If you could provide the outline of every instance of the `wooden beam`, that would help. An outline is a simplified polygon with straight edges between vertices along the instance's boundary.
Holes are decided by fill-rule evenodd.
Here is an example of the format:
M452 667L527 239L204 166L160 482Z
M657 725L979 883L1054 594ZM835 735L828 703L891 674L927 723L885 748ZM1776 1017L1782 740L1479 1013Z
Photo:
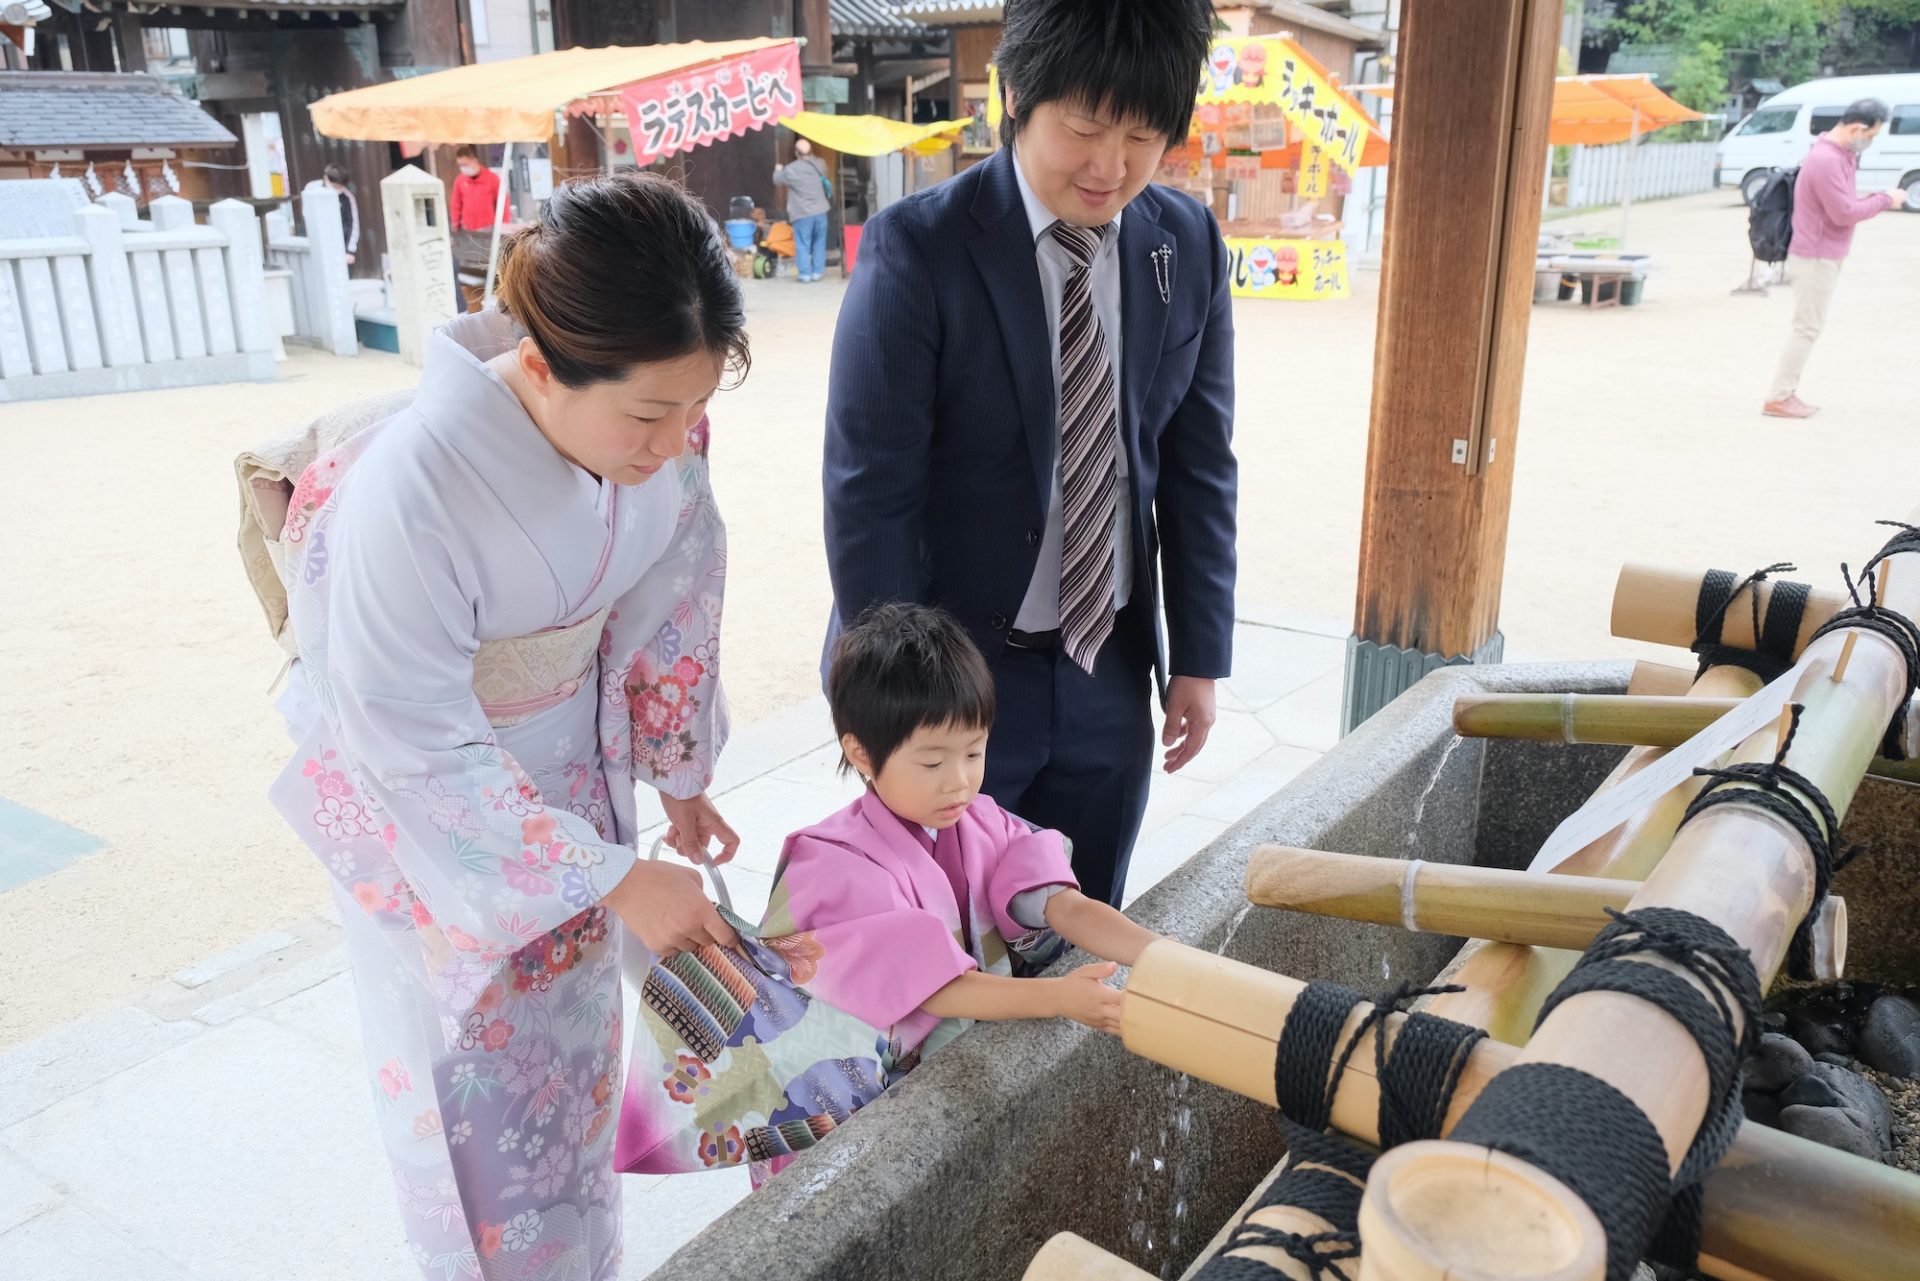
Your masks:
M1561 6L1558 0L1451 0L1405 7L1403 55L1396 74L1394 178L1388 196L1354 634L1349 656L1347 724L1356 724L1440 661L1497 655L1497 622Z

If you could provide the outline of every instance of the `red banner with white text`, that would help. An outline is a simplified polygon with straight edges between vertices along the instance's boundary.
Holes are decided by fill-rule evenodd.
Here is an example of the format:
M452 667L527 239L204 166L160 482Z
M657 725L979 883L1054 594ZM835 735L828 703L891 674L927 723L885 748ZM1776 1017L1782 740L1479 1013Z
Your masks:
M619 92L638 164L644 166L657 159L733 137L795 115L803 108L799 45L790 42L680 73L647 79L624 86Z

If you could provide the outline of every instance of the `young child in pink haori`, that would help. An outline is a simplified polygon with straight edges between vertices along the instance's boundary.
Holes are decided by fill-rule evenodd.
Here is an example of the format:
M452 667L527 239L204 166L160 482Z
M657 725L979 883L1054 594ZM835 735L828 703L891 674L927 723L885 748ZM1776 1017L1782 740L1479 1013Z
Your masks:
M787 838L761 933L791 958L799 935L811 956L809 988L815 996L893 1034L904 1051L931 1052L973 1021L1063 1017L1117 1035L1123 994L1103 982L1158 937L1114 909L1079 892L1060 832L1035 829L979 792L995 707L994 682L985 660L961 627L938 608L907 604L878 605L838 639L829 678L829 703L846 764L868 782L866 794L838 813ZM1049 962L1063 941L1105 959L1057 978L1015 978Z

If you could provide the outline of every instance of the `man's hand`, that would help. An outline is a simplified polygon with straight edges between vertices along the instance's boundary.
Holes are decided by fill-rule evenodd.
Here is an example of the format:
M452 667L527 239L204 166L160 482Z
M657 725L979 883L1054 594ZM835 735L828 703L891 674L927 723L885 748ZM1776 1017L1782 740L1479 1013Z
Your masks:
M353 265L356 261L356 255L350 252L345 255L347 265Z
M738 834L726 823L705 793L683 800L676 799L661 791L660 800L669 824L665 839L682 857L699 866L710 861L724 865L733 858L740 841ZM717 837L722 847L719 856L710 860L707 851L709 842Z
M1897 187L1890 189L1887 193L1890 199L1890 209L1900 209L1908 203L1908 194L1905 188Z
M1176 675L1169 686L1162 736L1163 747L1167 748L1164 766L1166 773L1177 772L1198 755L1204 747L1216 718L1216 693L1214 680Z

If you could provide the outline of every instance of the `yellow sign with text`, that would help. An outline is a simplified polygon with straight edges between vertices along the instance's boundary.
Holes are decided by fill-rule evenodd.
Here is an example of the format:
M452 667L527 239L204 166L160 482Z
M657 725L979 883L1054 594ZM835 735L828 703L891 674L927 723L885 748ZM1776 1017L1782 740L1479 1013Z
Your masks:
M1364 115L1337 90L1321 69L1289 40L1252 37L1217 40L1211 48L1197 99L1198 103L1264 103L1278 105L1306 142L1324 149L1334 163L1349 174L1357 167L1369 129Z
M1231 257L1230 293L1236 297L1300 300L1321 300L1345 298L1350 295L1345 246L1342 241L1280 238L1247 238L1229 237L1224 240Z
M1316 200L1328 195L1331 189L1331 163L1330 152L1310 142L1303 145L1296 192L1302 199Z

